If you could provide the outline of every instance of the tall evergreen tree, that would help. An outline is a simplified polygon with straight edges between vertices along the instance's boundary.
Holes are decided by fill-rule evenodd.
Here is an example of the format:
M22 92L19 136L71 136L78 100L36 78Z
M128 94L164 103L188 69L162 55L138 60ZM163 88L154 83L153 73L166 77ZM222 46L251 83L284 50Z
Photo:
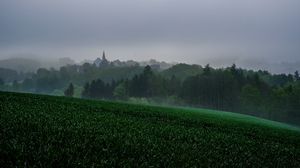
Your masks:
M90 86L89 82L86 82L85 84L82 92L81 95L83 98L87 98L90 97Z
M68 97L73 97L74 93L74 87L72 83L70 83L68 87L64 92L64 95Z
M209 64L208 64L204 67L203 71L205 76L206 75L209 75L211 73L211 69Z
M298 81L300 80L299 72L297 71L295 71L294 76L295 80Z
M0 79L0 86L3 85L4 85L4 81L1 77Z

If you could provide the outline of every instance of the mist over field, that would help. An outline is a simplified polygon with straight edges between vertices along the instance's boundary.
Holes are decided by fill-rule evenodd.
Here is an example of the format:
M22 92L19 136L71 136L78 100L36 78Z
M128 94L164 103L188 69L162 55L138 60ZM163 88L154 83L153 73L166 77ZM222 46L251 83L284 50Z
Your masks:
M63 57L69 57L78 62L86 59L93 60L101 55L102 50L107 50L110 59L131 60L143 61L151 58L161 61L190 63L204 65L208 63L215 67L222 67L229 66L234 63L242 67L252 69L264 69L276 73L293 73L300 65L300 21L300 2L296 0L257 0L247 1L229 0L225 1L217 0L181 0L176 2L169 0L147 0L143 1L137 0L93 0L87 1L77 0L45 1L29 0L25 1L9 0L1 0L0 5L0 18L1 22L0 41L0 59L23 57L44 60L53 60Z

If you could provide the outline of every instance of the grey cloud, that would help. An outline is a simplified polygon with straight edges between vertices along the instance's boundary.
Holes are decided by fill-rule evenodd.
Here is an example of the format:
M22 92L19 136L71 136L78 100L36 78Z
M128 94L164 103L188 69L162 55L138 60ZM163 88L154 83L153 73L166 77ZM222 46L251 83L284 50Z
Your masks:
M47 1L31 0L24 1L10 0L1 0L0 5L0 56L21 52L28 52L47 57L52 57L60 55L81 59L85 56L93 57L103 48L108 49L114 57L128 58L142 60L151 57L163 60L193 62L197 61L201 64L206 61L217 62L218 66L234 61L263 58L278 63L288 60L299 61L300 45L300 0L254 0L250 1L232 0L180 0L176 1L168 0L78 0Z

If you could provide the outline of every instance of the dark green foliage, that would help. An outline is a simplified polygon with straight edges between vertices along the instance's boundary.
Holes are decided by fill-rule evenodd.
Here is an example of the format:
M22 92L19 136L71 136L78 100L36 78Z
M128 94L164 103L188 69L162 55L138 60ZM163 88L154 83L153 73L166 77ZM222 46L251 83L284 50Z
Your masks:
M0 79L0 86L5 84L4 80L1 78Z
M64 84L63 80L60 80L60 73L57 71L53 69L47 70L49 69L41 68L39 69L38 69L35 77L36 87L36 92L41 93L50 93L54 90L56 89L63 88Z
M272 96L272 100L273 118L281 118L288 122L293 123L299 124L300 118L300 84L299 82L292 85L289 85L282 88L276 88Z
M300 79L299 72L297 71L295 71L294 77L296 81L300 81Z
M100 68L88 63L81 65L69 65L61 67L59 70L51 69L39 68L35 74L23 74L12 71L14 74L4 76L3 80L10 82L14 80L21 81L23 80L22 87L21 85L22 91L51 94L54 90L64 90L65 86L66 88L70 82L74 82L72 83L79 86L84 86L85 83L94 80L101 78L102 81L106 83L110 83L114 80L121 80L127 78L132 78L134 75L142 73L143 67L136 66L120 67L109 66L104 68ZM0 67L0 76L1 78L3 73L3 75L8 74L8 72L3 70Z
M261 107L262 103L262 97L261 93L258 88L249 84L243 87L241 93L241 105L243 108L243 112L249 114L257 113L261 113L261 109L258 108ZM253 111L254 108L257 111Z
M193 65L185 64L181 63L173 66L168 69L167 69L162 72L161 73L163 77L170 78L173 76L180 80L181 81L187 78L188 77L203 73L202 72L202 67L199 65Z
M68 87L64 92L64 95L68 97L73 97L74 93L74 87L72 83L70 83Z
M84 86L84 88L81 94L81 97L86 98L90 97L90 84L87 82Z
M153 87L155 79L154 79L155 77L152 71L150 66L146 66L144 69L143 73L140 75L136 75L132 80L129 87L130 87L130 95L134 97L151 97L155 95L154 90L155 88Z
M11 82L15 80L18 80L19 78L19 76L17 72L13 70L4 68L0 68L0 79L1 77L4 81L9 82Z
M81 96L85 98L104 99L140 100L144 102L201 107L224 110L249 114L274 120L288 122L293 124L300 125L299 110L298 92L299 74L297 71L293 75L289 74L270 74L269 72L260 70L258 71L240 69L234 64L230 67L217 69L211 68L208 63L204 68L198 65L179 64L163 71L155 71L149 66L144 67L136 66L130 66L120 67L104 63L99 68L93 64L86 63L82 65L69 65L62 67L58 70L41 68L34 74L25 74L4 70L0 68L0 74L5 76L4 80L6 85L1 86L0 90L40 93L62 95L66 87L72 82L76 86L76 93L81 92ZM6 74L11 74L11 78ZM12 84L12 79L16 80Z
M84 87L84 89L82 92L82 97L87 98L104 99L102 98L111 99L113 98L113 93L115 89L119 83L122 83L122 81L119 81L117 84L114 80L110 83L106 83L101 80L102 79L96 79L98 80L94 80L90 83L87 82Z
M177 96L179 95L181 88L181 83L179 79L174 76L176 75L173 75L170 80L165 81L167 82L167 87L166 85L168 96L175 96L173 95Z
M159 75L154 74L150 66L146 66L144 69L143 73L139 75L135 75L133 79L131 80L129 80L129 95L132 97L144 97L148 98L153 97L164 97L166 96L168 91L167 80L162 77Z
M12 84L13 91L14 90L19 91L20 87L20 85L17 80L14 80Z
M177 105L185 105L231 111L241 113L249 114L274 120L286 122L299 125L300 121L299 107L300 103L298 97L300 97L300 93L295 91L299 90L299 85L296 85L297 81L293 81L294 79L286 75L280 75L284 80L277 85L273 86L264 81L262 74L269 74L266 72L260 71L256 73L247 73L240 69L236 68L235 63L231 67L224 69L213 69L207 64L202 73L197 75L188 77L182 82L173 75L171 78L165 78L158 74L153 72L150 66L145 67L143 73L136 75L131 79L121 80L116 82L106 83L99 79L86 84L82 93L82 97L103 99L116 99L127 100L130 98L136 98L145 99L153 102ZM289 89L281 89L286 87L292 87ZM289 99L288 97L281 95L289 95ZM283 83L292 80L286 84ZM275 75L274 79L278 78Z
M116 98L120 100L127 100L129 95L128 94L127 87L127 83L125 82L123 82L118 85L116 87L113 92L113 96Z
M86 100L62 97L56 97L37 95L9 93L0 92L0 167L300 167L300 134L299 129L293 130L289 127L273 122L247 116L226 113L217 111L159 107L144 106L110 102Z
M25 91L34 92L35 90L35 86L34 82L31 78L27 78L23 81L22 86L22 90Z
M203 70L203 74L206 75L210 75L211 69L209 64L207 64L204 68Z
M231 110L235 107L235 103L237 103L237 95L238 89L237 82L229 72L224 71L218 71L212 72L207 69L203 75L199 75L191 77L184 81L182 89L182 95L183 99L187 101L191 104L197 105L201 105L205 107L213 107L218 109L222 109ZM210 67L205 67L208 68Z

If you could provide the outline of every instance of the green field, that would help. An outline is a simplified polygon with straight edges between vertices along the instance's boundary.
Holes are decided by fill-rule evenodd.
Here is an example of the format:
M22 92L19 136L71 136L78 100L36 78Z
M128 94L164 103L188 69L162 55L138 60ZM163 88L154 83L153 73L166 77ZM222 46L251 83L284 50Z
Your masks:
M0 167L128 167L218 167L222 166L233 167L300 167L300 132L298 128L279 123L243 115L202 109L174 108L139 105L113 102L97 101L60 97L26 94L0 92L0 146Z

